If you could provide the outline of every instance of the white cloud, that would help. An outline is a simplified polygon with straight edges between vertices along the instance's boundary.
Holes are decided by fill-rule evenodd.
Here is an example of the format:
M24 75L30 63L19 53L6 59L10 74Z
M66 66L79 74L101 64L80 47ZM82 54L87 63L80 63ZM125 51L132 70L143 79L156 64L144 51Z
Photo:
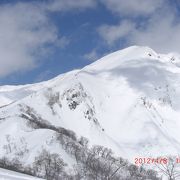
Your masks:
M152 13L162 6L164 1L165 0L101 0L102 3L106 5L105 6L113 12L118 14L121 15L135 16L140 15L148 15Z
M68 11L74 9L83 10L87 8L92 8L96 6L96 0L50 0L48 4L44 4L47 9L51 11Z
M168 16L164 16L164 18L157 16L152 17L144 29L136 29L131 35L131 39L129 39L129 42L134 44L143 45L149 46L158 51L167 53L168 52L175 51L180 53L180 22L176 22L176 20L174 16L169 14Z
M99 35L104 39L108 46L111 45L118 45L120 41L121 43L123 38L123 40L125 40L127 45L139 45L148 46L159 52L163 53L167 53L173 51L179 52L180 54L180 21L176 13L176 9L168 4L164 4L164 7L156 13L153 14L147 17L146 16L146 21L142 21L136 20L135 22L133 18L128 17L128 20L124 20L119 23L120 24L112 25L102 25L102 26L98 28ZM140 16L143 17L145 16Z
M83 58L88 59L86 60L94 61L98 59L99 58L99 54L97 53L96 49L93 49L92 51L84 55Z
M42 1L27 2L11 3L0 6L0 77L3 77L19 71L28 71L37 66L42 58L42 55L47 55L50 49L46 47L57 45L61 49L69 43L69 39L66 37L60 36L58 31L56 27L48 17L48 13L56 11L66 11L70 10L75 9L81 10L87 8L91 8L95 6L95 0L65 0L50 0L43 3Z
M2 77L18 71L22 71L29 70L33 68L37 65L39 57L45 51L45 47L49 44L54 43L59 40L58 39L56 28L51 24L41 9L33 5L28 4L19 3L15 5L9 5L11 4L5 5L0 7L0 77Z
M121 24L115 25L103 25L98 28L98 31L100 35L108 44L108 45L112 45L118 40L128 35L134 28L134 23L133 23L129 21L125 20L120 23Z

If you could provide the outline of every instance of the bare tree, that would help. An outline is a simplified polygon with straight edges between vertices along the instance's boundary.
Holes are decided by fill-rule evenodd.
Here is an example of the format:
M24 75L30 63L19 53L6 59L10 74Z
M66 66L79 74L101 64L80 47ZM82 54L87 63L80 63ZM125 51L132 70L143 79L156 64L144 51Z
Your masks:
M54 153L52 154L45 150L43 150L39 156L35 158L34 167L35 171L37 174L38 175L44 175L44 177L48 180L52 180L60 178L60 175L64 173L64 168L66 165L63 161L59 156L59 155Z
M176 161L176 157L172 156L171 156L166 159L168 160L161 163L157 163L155 164L156 166L162 174L164 174L168 179L169 180L176 180L179 176L180 178L180 163L177 163Z

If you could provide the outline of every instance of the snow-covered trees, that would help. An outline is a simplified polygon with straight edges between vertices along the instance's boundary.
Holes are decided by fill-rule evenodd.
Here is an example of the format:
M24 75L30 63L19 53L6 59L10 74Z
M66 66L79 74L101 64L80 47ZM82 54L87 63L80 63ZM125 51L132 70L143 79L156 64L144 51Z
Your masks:
M66 180L135 180L133 179L140 180L146 179L153 180L159 180L156 173L152 171L145 170L144 168L135 166L124 159L114 155L111 149L98 145L92 146L92 147L88 145L88 139L81 137L77 137L75 133L72 131L61 127L57 127L49 123L38 115L35 110L27 106L22 109L22 113L21 118L24 118L29 124L32 129L44 129L54 132L51 141L57 144L68 154L75 160L74 168L71 170L71 174L65 170L68 169L66 162L64 162L61 156L61 152L52 153L51 150L43 147L34 159L34 162L28 166L23 164L23 159L25 155L28 151L26 143L22 138L22 151L18 151L18 148L12 148L16 146L8 135L6 138L7 143L4 149L8 152L6 157L0 159L0 167L6 168L8 169L25 173L44 178L48 180L57 180L61 179ZM8 159L9 152L15 157L12 159Z
M63 161L63 160L59 155L54 153L52 154L48 152L48 151L44 149L40 154L39 156L35 158L35 161L33 166L35 171L35 173L37 176L41 176L46 178L48 180L53 180L60 179L60 177L63 173L64 172L64 168L66 165Z
M67 138L64 148L70 155L76 159L76 162L73 169L71 169L71 173L67 172L66 169L67 165L60 156L60 155L56 153L52 153L45 149L44 149L36 156L32 165L28 166L23 164L20 159L16 158L11 160L5 157L0 160L0 167L16 171L21 172L50 180L58 180L62 179L69 180L135 180L133 179L140 180L161 180L158 177L156 172L152 170L146 170L142 167L138 167L130 163L122 158L115 157L111 149L106 148L102 146L94 146L90 149L77 143L72 141L68 142Z

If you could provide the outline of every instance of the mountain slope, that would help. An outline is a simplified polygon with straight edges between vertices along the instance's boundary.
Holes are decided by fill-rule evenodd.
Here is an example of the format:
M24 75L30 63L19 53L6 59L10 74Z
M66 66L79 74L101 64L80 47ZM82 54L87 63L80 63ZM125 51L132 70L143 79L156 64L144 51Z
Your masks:
M37 178L23 174L18 173L16 172L10 171L3 169L0 168L0 178L4 180L43 180L38 178Z
M27 164L31 164L34 158L43 147L50 151L62 154L64 161L71 166L76 161L66 153L53 139L55 136L54 132L59 131L58 128L64 128L74 131L78 137L82 136L87 138L90 142L90 145L98 144L112 149L115 153L128 159L133 162L135 157L144 157L151 156L155 157L170 154L177 154L180 149L180 123L179 119L180 115L180 71L179 64L180 60L177 54L158 54L148 47L143 47L133 46L104 57L80 70L71 71L46 82L31 85L19 86L4 86L0 87L0 140L1 144L0 149L0 156L8 155L8 157L14 157L16 152L5 148L9 142L18 151L25 150L22 160Z

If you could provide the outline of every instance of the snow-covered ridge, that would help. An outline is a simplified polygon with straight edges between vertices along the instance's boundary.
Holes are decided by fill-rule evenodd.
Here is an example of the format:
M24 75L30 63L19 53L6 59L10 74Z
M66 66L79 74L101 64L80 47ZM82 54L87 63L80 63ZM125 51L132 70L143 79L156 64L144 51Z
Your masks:
M83 69L85 69L104 70L113 69L111 68L116 67L121 65L124 63L128 63L128 61L139 59L143 59L156 60L160 62L169 63L174 63L174 64L180 61L180 55L176 53L162 54L156 53L155 51L148 47L138 46L133 46L126 48L127 49L120 50L105 56L88 66Z

